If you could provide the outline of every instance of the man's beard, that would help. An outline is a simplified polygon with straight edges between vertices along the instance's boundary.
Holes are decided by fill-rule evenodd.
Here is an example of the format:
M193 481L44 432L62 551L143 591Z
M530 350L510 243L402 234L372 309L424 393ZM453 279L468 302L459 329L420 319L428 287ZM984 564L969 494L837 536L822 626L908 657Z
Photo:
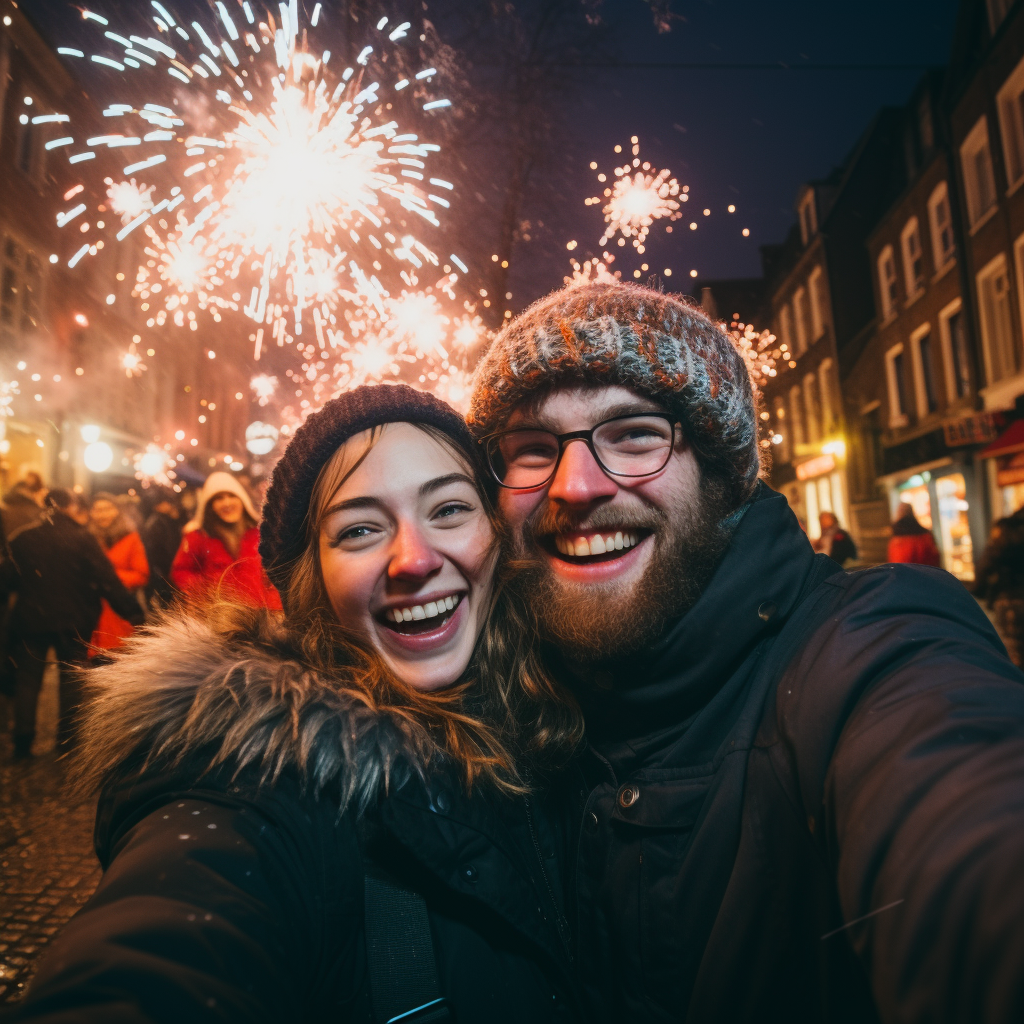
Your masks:
M691 609L711 578L718 559L729 543L729 532L720 524L731 510L725 487L713 477L702 477L701 486L668 509L652 507L599 508L580 518L550 504L513 539L513 555L519 571L518 584L535 609L541 638L555 645L569 661L589 665L624 657L648 647L661 636L668 622ZM563 532L601 533L605 529L652 531L653 549L642 577L631 585L614 580L596 584L571 583L556 576L542 553L537 538Z

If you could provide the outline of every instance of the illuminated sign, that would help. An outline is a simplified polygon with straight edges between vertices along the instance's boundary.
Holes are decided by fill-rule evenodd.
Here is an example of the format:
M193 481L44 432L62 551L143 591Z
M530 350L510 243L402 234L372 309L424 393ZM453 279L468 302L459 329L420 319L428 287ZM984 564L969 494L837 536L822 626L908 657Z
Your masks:
M829 453L818 456L800 464L795 467L797 479L803 481L826 474L834 470L836 466L836 460L834 455Z

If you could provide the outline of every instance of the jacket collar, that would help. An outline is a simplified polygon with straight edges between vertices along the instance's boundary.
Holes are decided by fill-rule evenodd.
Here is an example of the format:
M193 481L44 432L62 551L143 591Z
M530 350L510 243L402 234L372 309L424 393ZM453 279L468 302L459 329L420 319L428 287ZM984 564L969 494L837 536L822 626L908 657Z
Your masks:
M628 665L615 670L602 688L577 687L592 744L614 760L619 743L628 743L633 750L661 749L671 743L718 693L755 647L767 635L776 631L794 608L815 554L784 497L762 483L742 518L704 593L687 613L669 626L652 648L631 658Z

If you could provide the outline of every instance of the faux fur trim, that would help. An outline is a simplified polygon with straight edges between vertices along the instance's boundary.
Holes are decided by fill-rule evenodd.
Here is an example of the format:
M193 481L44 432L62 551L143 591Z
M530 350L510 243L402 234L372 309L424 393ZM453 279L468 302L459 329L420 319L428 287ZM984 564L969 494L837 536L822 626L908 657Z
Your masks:
M298 661L285 628L266 610L257 610L244 629L223 637L197 615L176 615L135 634L112 662L86 672L91 693L82 722L82 741L76 774L80 785L91 789L154 768L196 764L197 779L214 767L226 765L235 773L254 767L263 781L272 781L286 769L294 769L315 793L337 784L342 805L365 809L381 792L400 785L414 773L424 774L424 739L410 722L376 711L355 693Z

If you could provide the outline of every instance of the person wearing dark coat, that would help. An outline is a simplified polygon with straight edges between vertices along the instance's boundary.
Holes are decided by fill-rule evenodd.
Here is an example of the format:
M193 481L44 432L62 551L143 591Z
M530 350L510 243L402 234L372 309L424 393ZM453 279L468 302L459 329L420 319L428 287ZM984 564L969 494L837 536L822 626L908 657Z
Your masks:
M699 310L665 294L632 285L598 283L565 289L541 300L506 327L480 363L469 415L497 483L519 575L512 581L534 601L550 666L581 702L589 743L567 785L568 904L574 959L596 1022L712 1022L1008 1024L1024 1017L1024 675L1010 663L988 619L958 581L938 568L889 564L851 574L812 549L783 497L759 480L757 410L744 361L725 333Z
M147 598L151 603L159 607L167 606L173 598L175 590L170 578L171 567L180 544L182 531L180 504L174 491L164 487L153 487L149 492L151 512L147 517L140 532L150 569Z
M284 600L285 618L270 609L223 601L162 619L91 676L95 696L83 729L81 784L103 783L95 834L104 875L94 896L54 941L10 1022L354 1022L491 1024L580 1020L559 876L561 839L544 797L529 791L525 772L550 770L547 752L572 749L581 734L575 707L547 689L532 660L491 659L495 651L514 650L526 620L501 595L491 604L495 535L473 441L459 415L435 398L398 385L360 388L328 403L299 427L274 472L261 533L261 556Z
M122 616L135 624L142 621L141 607L123 585L95 538L72 517L78 498L70 492L56 488L47 495L48 513L42 520L15 533L10 542L10 557L0 563L0 601L6 602L11 593L17 594L9 628L15 683L14 743L16 759L30 757L35 731L36 710L49 648L54 647L61 669L59 690L60 712L58 740L65 750L73 739L75 713L82 699L76 669L86 658L87 646L98 621L103 598Z

